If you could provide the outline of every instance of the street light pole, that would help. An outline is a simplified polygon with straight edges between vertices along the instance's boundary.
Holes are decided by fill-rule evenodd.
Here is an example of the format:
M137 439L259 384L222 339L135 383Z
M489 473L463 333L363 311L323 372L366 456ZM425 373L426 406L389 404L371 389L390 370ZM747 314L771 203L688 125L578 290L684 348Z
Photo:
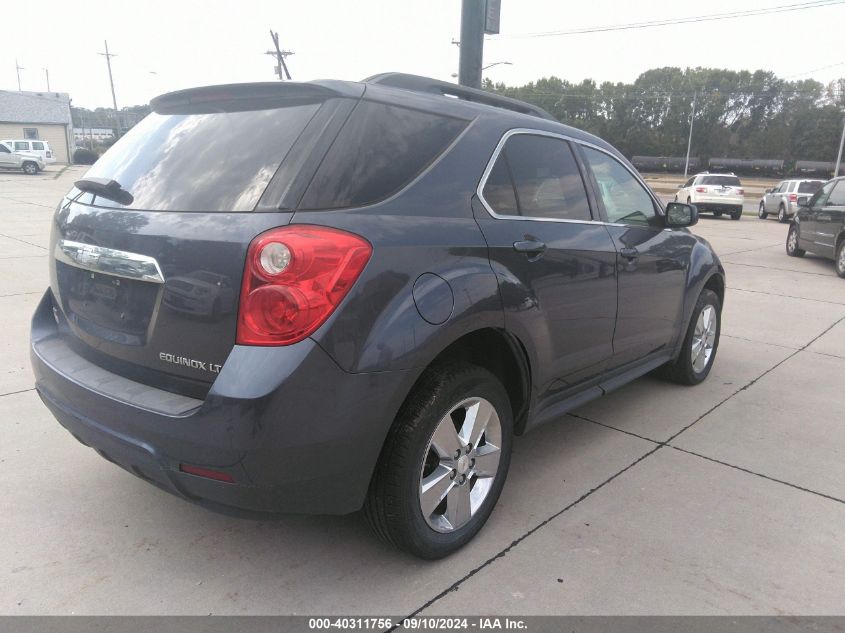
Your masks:
M47 68L44 68L45 73L46 77L47 92L50 92L51 90L50 88L49 71Z
M24 67L20 67L17 59L15 60L17 77L18 89L19 93L21 90L20 70L24 70L25 68Z
M483 51L486 3L482 0L462 0L459 73L459 85L477 88L481 88L481 76Z
M843 129L841 138L836 162L834 172L834 177L838 176L839 174L843 151L843 146L845 146L845 117L843 117Z
M684 174L684 179L686 179L688 175L689 162L690 156L692 135L693 131L694 122L694 118L696 110L697 91L694 93L694 97L692 107L692 111L690 119L690 125L688 141L688 145L686 154L686 158Z
M117 107L112 71L110 63L110 58L117 55L113 54L110 54L108 48L107 41L104 40L105 49L105 53L97 53L106 57L111 91L115 115L116 131L116 136L120 138L120 121Z

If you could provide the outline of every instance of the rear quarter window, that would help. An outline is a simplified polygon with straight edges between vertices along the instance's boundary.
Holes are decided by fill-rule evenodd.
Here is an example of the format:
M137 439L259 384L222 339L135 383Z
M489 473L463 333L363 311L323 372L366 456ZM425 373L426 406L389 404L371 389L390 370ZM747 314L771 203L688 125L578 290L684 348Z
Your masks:
M468 122L463 120L381 103L362 101L355 108L319 167L299 206L303 209L328 209L368 205L386 199L406 186L441 154L463 130Z

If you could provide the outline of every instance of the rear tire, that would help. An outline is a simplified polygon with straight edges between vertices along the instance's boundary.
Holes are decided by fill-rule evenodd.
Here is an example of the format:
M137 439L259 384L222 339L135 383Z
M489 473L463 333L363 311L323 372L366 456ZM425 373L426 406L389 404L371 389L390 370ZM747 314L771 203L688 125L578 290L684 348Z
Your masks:
M699 296L693 311L680 354L676 360L663 366L662 373L664 377L676 383L690 386L699 384L706 379L715 360L720 337L721 323L721 303L717 294L712 290L704 289Z
M803 257L807 252L798 246L799 242L799 232L798 225L793 223L789 228L786 243L786 254L792 257Z
M785 223L789 220L786 214L785 208L783 204L782 203L779 207L778 214L778 219L780 223Z
M739 221L741 219L742 215L742 211L741 209L738 211L732 212L731 215L731 219L735 221Z
M513 428L511 405L504 387L494 375L485 369L465 362L430 368L425 372L401 408L387 437L374 473L363 509L368 522L379 536L400 549L426 559L437 559L448 555L465 545L479 532L492 512L506 479L510 458ZM473 425L471 420L483 420L489 415L482 434ZM472 445L472 437L476 437L476 446Z
M24 174L29 175L34 175L38 173L38 168L37 164L30 162L25 162L22 166L22 170Z
M761 201L758 210L758 218L763 220L767 219L768 214L766 211L765 203Z

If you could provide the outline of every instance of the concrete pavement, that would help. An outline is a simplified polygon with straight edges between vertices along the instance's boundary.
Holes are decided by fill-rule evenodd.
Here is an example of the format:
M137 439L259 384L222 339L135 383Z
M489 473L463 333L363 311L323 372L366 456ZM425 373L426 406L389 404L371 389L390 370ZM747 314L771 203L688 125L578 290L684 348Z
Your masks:
M51 215L60 197L85 169L73 167L55 179L57 168L35 177L0 173L0 357L0 492L4 501L0 524L0 614L408 614L418 612L445 614L845 614L845 449L840 381L845 373L845 281L836 278L832 263L818 258L791 259L784 253L786 226L745 216L740 222L704 217L693 230L712 242L727 268L728 285L721 345L711 377L701 386L686 389L648 376L516 441L509 482L489 523L473 543L445 561L422 562L389 549L371 535L362 517L292 517L271 521L251 521L212 514L161 492L109 463L75 441L53 419L33 391L27 351L28 320L47 284L46 249Z

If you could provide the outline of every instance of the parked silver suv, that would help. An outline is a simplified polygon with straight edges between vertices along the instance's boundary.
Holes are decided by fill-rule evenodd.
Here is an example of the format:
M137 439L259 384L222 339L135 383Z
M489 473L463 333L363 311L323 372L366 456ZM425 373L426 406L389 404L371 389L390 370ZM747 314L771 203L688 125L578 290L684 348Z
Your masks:
M42 158L35 154L20 153L14 152L4 143L0 143L0 168L5 169L22 170L25 174L33 175L45 169L45 164Z
M779 221L784 224L798 211L798 196L803 195L811 196L824 184L824 180L810 179L792 179L782 181L774 188L766 190L759 204L758 215L759 219L766 219L768 215L776 213Z

